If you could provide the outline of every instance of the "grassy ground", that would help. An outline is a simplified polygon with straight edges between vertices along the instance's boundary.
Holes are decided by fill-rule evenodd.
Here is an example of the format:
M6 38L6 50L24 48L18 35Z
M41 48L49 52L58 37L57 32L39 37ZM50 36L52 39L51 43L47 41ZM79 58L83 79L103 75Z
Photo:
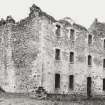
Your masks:
M19 94L15 94L5 93L6 94L2 93L0 95L0 105L105 105L105 100L103 99L94 99L96 98L92 99L79 100L71 101L58 101L52 100L54 101L48 100L39 100L32 98L31 98L26 95Z

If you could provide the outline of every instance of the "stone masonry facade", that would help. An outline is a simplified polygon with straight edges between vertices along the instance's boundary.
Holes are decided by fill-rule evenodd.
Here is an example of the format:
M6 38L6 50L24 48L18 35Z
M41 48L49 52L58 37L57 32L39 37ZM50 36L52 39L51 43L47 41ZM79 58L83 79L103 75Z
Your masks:
M0 24L0 85L4 90L8 92L25 93L30 92L40 86L44 87L48 93L67 94L80 94L92 96L99 95L105 95L105 23L101 23L96 18L88 30L81 25L75 23L72 19L68 17L58 20L55 19L51 16L44 12L37 6L34 3L30 8L30 12L28 17L17 22L10 16L7 16L6 20L1 19Z

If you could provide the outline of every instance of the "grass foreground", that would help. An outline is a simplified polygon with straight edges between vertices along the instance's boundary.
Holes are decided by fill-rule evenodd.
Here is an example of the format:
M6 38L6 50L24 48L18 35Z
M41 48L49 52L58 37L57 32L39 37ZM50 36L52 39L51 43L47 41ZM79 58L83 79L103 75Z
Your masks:
M0 93L0 105L105 105L105 99L96 99L98 98L91 99L77 100L64 101L63 99L63 101L51 100L49 99L41 100L33 98L30 98L28 95L12 93Z

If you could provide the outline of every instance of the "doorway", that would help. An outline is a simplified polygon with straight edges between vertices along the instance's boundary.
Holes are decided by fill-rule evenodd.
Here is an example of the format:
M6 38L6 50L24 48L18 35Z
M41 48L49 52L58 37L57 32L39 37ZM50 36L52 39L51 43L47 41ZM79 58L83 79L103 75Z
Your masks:
M92 96L91 91L91 86L92 82L91 77L87 77L87 94L88 98Z

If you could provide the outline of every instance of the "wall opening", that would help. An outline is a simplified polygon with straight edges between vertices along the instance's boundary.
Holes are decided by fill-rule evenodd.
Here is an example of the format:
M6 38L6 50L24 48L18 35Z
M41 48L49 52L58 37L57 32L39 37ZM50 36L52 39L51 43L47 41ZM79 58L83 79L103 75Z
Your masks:
M92 35L89 34L88 37L88 44L91 45L92 43Z
M55 89L60 88L60 74L55 74Z
M103 59L103 68L105 68L105 59Z
M103 45L105 51L105 38L104 40L104 44Z
M70 39L73 40L74 40L74 29L70 29Z
M75 76L71 75L69 77L69 89L72 89L73 91L74 87L74 77Z
M88 55L88 65L91 66L92 64L92 56L90 55Z
M60 60L60 49L56 49L55 52L55 58L56 60Z
M90 97L91 97L92 93L91 95L91 86L92 82L91 77L87 77L87 96Z
M60 30L61 26L60 25L56 25L56 29L57 27L56 32L56 34L59 38L60 34Z
M105 77L103 80L103 91L105 91Z
M70 52L70 63L74 63L74 52Z

